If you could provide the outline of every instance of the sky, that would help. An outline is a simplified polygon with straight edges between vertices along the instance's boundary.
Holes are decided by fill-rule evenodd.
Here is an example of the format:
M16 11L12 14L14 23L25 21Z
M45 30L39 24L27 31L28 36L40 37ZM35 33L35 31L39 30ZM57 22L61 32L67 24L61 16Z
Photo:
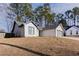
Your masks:
M51 8L52 12L59 13L63 13L67 10L69 10L73 8L74 7L79 7L79 3L50 3ZM37 4L32 4L33 8L35 8L41 5L44 5L41 3L35 3Z
M54 12L59 13L64 13L65 11L73 9L75 7L79 7L79 4L77 2L76 4L74 3L70 4L72 3L55 3L54 5L53 3L51 6L52 7L53 4L53 7L52 10L54 10Z
M77 3L50 3L51 8L52 12L57 13L63 13L64 15L64 12L71 9L75 7L79 7L79 4ZM6 14L7 16L6 12L6 9L8 5L9 4L4 4L0 3L0 28L3 28L6 32L7 30L7 24L6 19L7 21ZM44 4L40 3L32 3L32 5L33 9L41 5L42 6Z

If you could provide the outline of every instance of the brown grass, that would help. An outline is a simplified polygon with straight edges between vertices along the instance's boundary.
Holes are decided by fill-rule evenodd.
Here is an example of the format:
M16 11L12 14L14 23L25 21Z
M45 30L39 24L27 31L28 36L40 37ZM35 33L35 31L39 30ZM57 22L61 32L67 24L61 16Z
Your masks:
M6 43L18 46L28 49L34 51L34 52L33 52L26 50L25 50L11 46L7 45L0 44L0 55L31 55L29 56L34 55L40 55L38 53L41 53L42 56L42 54L49 55L59 55L57 56L62 55L66 56L73 55L79 55L79 41L75 40L67 39L52 37L35 37L31 38L33 37L29 38L30 37L26 38L7 38L3 39L5 38L0 38L0 43ZM33 53L35 52L39 52L37 53Z

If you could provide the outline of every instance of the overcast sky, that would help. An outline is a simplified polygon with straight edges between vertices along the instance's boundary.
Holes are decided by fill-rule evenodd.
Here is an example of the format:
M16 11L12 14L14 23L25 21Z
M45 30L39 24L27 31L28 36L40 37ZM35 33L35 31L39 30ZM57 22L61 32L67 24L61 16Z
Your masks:
M59 13L63 13L67 10L69 10L73 8L74 7L79 7L79 4L78 3L74 4L75 3L71 4L72 3L69 4L65 3L67 4L63 3L52 3L50 4L52 11L52 12ZM5 19L6 21L6 15L5 11L6 11L7 4L0 4L0 28L4 28L7 32L7 28L5 27L7 27L6 23ZM32 6L34 8L38 7L39 6L44 4L38 3L33 3Z

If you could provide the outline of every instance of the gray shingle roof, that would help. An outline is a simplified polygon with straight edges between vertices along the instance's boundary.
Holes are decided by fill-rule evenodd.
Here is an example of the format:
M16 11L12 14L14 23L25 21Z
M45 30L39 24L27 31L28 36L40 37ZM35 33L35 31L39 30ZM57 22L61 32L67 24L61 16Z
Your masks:
M66 25L65 30L67 30L72 27L75 26L75 27L79 28L79 26L77 26L73 25L73 26L67 26Z
M55 22L53 22L53 24L48 26L47 24L45 28L43 28L43 30L52 29L56 29L56 28L59 24Z
M17 23L19 27L23 25L24 23L19 21L15 21L16 23L16 25Z
M24 22L15 21L18 25L20 27L24 26ZM29 21L25 24L32 23L38 28L36 29L39 29L40 30L38 27L39 26L36 26L34 22L30 21Z

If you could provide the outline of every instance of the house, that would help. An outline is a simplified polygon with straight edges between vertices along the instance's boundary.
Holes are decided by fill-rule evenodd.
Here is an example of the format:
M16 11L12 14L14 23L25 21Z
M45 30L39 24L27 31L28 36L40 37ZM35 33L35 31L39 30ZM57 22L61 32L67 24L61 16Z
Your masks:
M65 35L68 36L79 36L79 27L77 26L72 26L68 27L65 31Z
M5 32L0 32L0 38L5 38L6 34Z
M32 22L24 23L18 21L14 21L14 25L12 31L15 35L17 37L35 37L39 36L39 30L36 25Z
M17 37L32 37L45 36L51 36L62 37L64 33L64 29L61 23L59 24L55 23L57 22L53 23L53 25L47 26L45 28L41 29L38 27L32 22L24 23L16 21L14 21L14 25L12 31L13 34L14 32L16 38Z
M53 36L58 37L62 37L64 33L64 29L61 23L59 24L53 23L53 25L48 26L45 28L40 32L40 36Z
M0 28L0 38L4 38L6 35L6 34L5 30Z

